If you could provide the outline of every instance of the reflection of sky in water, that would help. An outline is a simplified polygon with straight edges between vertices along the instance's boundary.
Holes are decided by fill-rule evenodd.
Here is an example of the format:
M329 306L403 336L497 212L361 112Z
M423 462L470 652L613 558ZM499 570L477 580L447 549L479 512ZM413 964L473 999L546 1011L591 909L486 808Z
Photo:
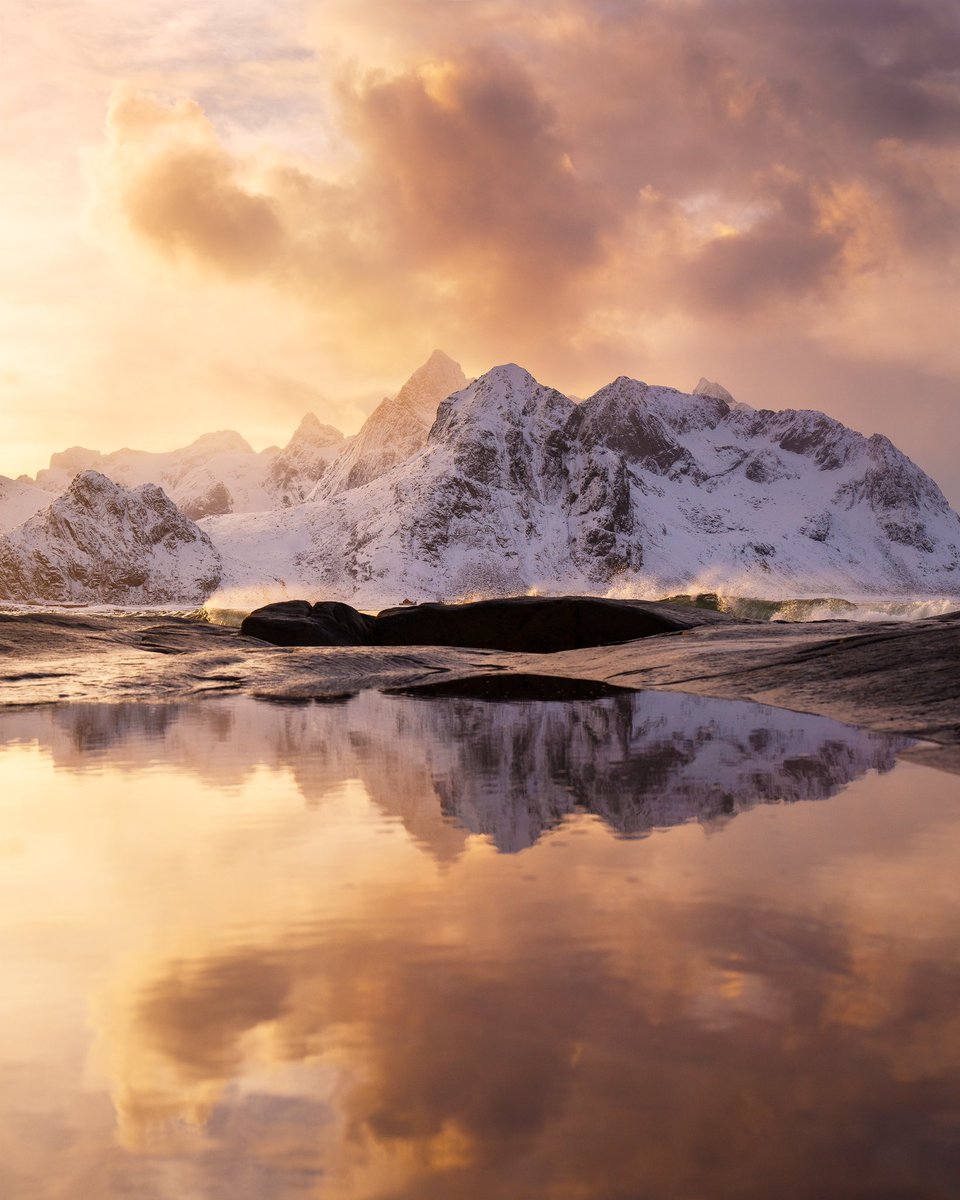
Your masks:
M246 701L179 706L72 707L0 715L0 912L5 968L0 1000L0 1195L14 1197L350 1197L456 1198L949 1196L960 1173L960 956L959 779L893 758L899 744L818 718L684 696L650 693L589 704L504 706L363 696L345 706L277 707ZM830 803L752 807L773 800L830 797ZM622 837L675 826L641 841Z

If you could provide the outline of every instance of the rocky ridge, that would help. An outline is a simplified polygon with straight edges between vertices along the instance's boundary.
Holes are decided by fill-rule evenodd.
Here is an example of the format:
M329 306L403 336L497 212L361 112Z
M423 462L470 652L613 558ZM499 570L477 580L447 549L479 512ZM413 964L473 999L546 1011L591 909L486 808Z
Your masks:
M224 561L205 532L187 518L160 488L148 483L130 491L97 472L90 470L79 473L62 496L0 539L0 598L22 602L146 604L202 602L223 580Z
M458 364L437 350L394 397L380 404L356 437L347 439L308 413L286 447L257 453L233 431L207 435L183 450L158 455L123 449L107 456L77 447L55 456L37 481L0 481L0 529L16 527L81 471L95 470L129 487L159 481L188 519L197 520L225 558L253 564L242 580L256 589L269 580L282 580L290 593L383 607L405 596L419 601L536 592L642 596L719 590L757 596L948 596L960 594L960 521L934 483L883 435L863 436L820 412L756 410L735 401L721 385L702 379L691 394L621 376L582 402L542 385L518 365L498 366L468 385Z
M945 595L960 593L960 521L934 482L881 435L865 437L820 412L758 410L730 402L711 384L692 394L621 377L579 404L541 384L516 364L497 367L442 401L424 444L368 482L346 487L335 463L309 503L251 522L241 516L212 519L204 524L218 546L312 592L376 606L402 595L415 599L516 594L532 590L650 595L721 588L750 594Z

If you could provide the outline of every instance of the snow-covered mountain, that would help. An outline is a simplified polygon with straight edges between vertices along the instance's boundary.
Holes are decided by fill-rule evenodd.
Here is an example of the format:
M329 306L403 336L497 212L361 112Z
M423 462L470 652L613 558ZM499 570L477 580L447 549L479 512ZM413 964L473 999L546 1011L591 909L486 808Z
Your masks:
M308 413L303 419L287 445L271 462L266 478L267 489L273 503L285 507L301 503L314 488L333 462L341 456L348 441L338 429L321 423L313 413Z
M264 483L270 466L279 452L275 447L258 455L238 432L220 431L204 435L186 447L164 452L152 452L126 448L105 454L82 447L74 447L53 455L49 467L37 473L37 480L46 487L64 491L80 471L95 471L130 489L149 482L161 487L191 519L236 511L254 511L268 506L272 499Z
M7 527L9 545L57 562L53 582L23 566L17 549L5 577L9 597L25 595L27 578L43 589L30 598L80 597L71 580L97 577L91 551L72 549L57 516L43 517L41 510L81 472L97 472L128 488L157 483L206 533L229 564L226 575L250 588L281 579L291 594L352 601L366 608L413 600L544 591L649 596L681 591L714 591L765 596L960 596L960 522L935 483L881 435L864 436L819 412L756 410L735 401L721 385L702 379L692 394L621 377L581 402L543 386L518 365L499 366L468 385L458 364L437 350L392 399L384 400L353 439L307 415L285 448L254 452L238 433L204 435L186 449L157 454L123 449L107 455L77 447L56 455L35 482L0 480L0 530ZM123 500L129 530L143 514L147 541L156 522ZM200 576L187 574L180 594L164 598L192 602Z
M388 452L356 457L364 471L352 478L345 465L360 437L326 473L310 502L279 512L207 518L203 526L220 548L318 596L356 600L372 606L406 596L413 599L542 590L647 594L719 588L764 596L826 594L960 594L960 522L935 483L881 435L864 436L817 411L753 410L706 380L691 394L621 377L579 404L538 382L520 366L499 366L443 400L424 442L399 459L399 440L381 439Z
M131 491L90 469L77 475L64 494L0 539L0 598L23 602L106 602L119 604L200 603L224 580L223 559L206 535L155 484L145 484Z

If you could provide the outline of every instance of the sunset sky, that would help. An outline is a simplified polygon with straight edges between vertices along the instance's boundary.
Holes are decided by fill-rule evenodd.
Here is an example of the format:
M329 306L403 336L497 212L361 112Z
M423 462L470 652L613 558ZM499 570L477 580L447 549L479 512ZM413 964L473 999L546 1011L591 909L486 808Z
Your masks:
M257 447L285 441L306 409L349 432L438 345L476 375L498 362L519 361L545 383L584 396L620 373L690 389L705 374L753 406L821 408L864 432L884 431L960 503L958 277L960 237L960 5L941 0L189 0L5 0L1 13L0 234L4 267L0 311L0 473L36 472L52 451L74 444L170 449L214 428L236 428Z

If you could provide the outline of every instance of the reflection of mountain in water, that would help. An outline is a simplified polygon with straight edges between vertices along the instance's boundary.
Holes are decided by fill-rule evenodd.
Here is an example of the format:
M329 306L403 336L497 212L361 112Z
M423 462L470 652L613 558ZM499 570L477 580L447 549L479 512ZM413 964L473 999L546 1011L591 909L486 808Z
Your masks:
M596 814L621 835L644 835L652 829L691 821L713 822L759 803L827 798L870 769L889 770L906 741L863 731L825 719L754 704L666 692L646 692L585 704L483 707L461 703L423 716L424 727L442 746L456 748L456 761L434 772L434 782L443 807L471 831L489 834L502 851L523 849L578 807Z
M400 699L369 691L344 704L280 708L245 699L178 705L76 705L6 713L0 719L0 744L33 740L50 751L58 767L79 772L108 760L113 768L136 770L160 763L186 768L214 786L239 786L260 765L291 772L307 803L317 804L349 779L360 779L373 801L441 859L458 853L466 832L488 834L502 852L524 849L576 810L595 813L620 835L641 836L653 829L695 820L713 825L759 803L827 798L870 769L888 771L908 739L868 732L824 718L755 704L650 690L591 702L498 704L466 699Z

